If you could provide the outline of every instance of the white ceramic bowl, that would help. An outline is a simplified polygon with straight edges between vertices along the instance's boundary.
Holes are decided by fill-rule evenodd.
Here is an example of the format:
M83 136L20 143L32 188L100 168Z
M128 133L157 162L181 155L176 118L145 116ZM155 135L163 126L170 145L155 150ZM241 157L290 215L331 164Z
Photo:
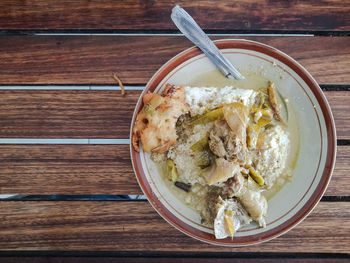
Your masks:
M150 159L150 154L142 151L138 154L131 146L131 153L134 170L141 188L154 208L163 218L180 231L194 238L213 244L231 246L240 246L258 243L269 240L286 232L302 221L313 209L322 197L330 180L334 166L336 153L336 138L334 120L326 98L317 83L303 67L286 54L272 47L257 42L242 40L220 40L215 42L229 60L240 69L251 71L259 71L263 68L265 77L275 82L294 108L300 129L300 149L298 161L293 173L292 182L282 189L268 202L269 206L266 228L259 228L254 223L238 231L233 239L229 238L217 240L213 234L213 230L200 224L200 216L177 199L165 186L154 164ZM131 127L133 127L136 115L142 107L142 96L147 92L160 92L167 83L182 85L190 83L198 76L215 69L215 67L198 48L192 47L177 55L160 68L149 81L136 106Z

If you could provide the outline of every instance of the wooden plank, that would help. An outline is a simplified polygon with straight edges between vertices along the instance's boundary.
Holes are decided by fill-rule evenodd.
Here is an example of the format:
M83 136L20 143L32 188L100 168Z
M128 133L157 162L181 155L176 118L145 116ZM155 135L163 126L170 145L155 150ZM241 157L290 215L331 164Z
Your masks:
M337 152L336 163L332 178L325 194L327 196L350 196L350 146L348 145L346 146L338 146L337 148ZM344 187L341 185L344 184Z
M48 91L40 90L0 90L0 138L111 138L129 138L129 129L134 108L140 95L141 91L128 91L125 97L120 96L120 91L67 90L52 90ZM337 133L338 139L350 139L350 115L346 113L350 111L350 91L327 91L325 93L330 103L334 116L337 129Z
M321 202L306 220L286 234L269 242L253 246L235 248L212 246L188 237L172 227L155 212L147 202L108 202L98 201L92 202L88 201L32 202L10 202L2 201L0 208L0 250L40 250L95 251L102 250L125 251L160 251L183 252L248 252L329 253L348 253L350 241L349 231L350 217L350 202Z
M176 29L169 16L175 3L163 0L159 1L114 1L110 0L98 1L53 1L36 0L28 2L17 1L2 1L0 7L2 11L0 18L1 29L35 29L79 29L118 30L123 29L144 30L161 29L159 30ZM194 17L202 28L213 30L313 30L321 31L326 30L350 30L349 21L350 4L346 1L337 0L292 2L280 0L274 1L237 1L229 2L221 0L214 3L203 0L199 0L195 2L187 1L176 1Z
M117 194L121 195L138 194L143 194L137 183L131 164L128 145L0 145L0 194L41 194L45 195L56 194L83 194L87 195L94 194L110 195ZM339 146L336 165L332 179L327 189L326 196L350 196L350 146Z
M0 84L115 84L115 80L110 76L116 71L123 82L131 84L143 84L147 82L160 66L181 51L192 46L188 40L180 36L0 36ZM346 37L244 37L244 38L261 42L277 48L285 52L302 64L316 79L320 84L350 84L350 38Z
M120 91L67 90L52 91L38 90L0 90L0 137L22 137L31 138L35 137L54 138L128 138L132 114L141 91L128 91L125 97L122 97Z
M337 136L338 139L350 139L350 113L349 115L350 109L350 91L341 92L337 92L327 91L329 92L324 92L330 105L335 121Z
M129 151L129 145L0 145L0 193L35 194L111 194L123 195L134 194L143 194L138 185L132 168Z

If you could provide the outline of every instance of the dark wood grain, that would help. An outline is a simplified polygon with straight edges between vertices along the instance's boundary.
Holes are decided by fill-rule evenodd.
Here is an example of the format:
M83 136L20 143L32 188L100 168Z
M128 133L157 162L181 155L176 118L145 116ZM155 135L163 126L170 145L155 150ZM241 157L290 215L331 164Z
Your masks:
M286 234L269 242L258 245L238 248L219 247L206 244L193 239L186 236L172 227L154 211L147 202L136 202L132 201L126 202L83 201L37 202L10 202L2 201L0 209L0 250L78 250L82 251L87 250L97 251L102 250L127 251L160 251L183 252L200 251L205 252L297 252L326 253L347 253L350 241L349 231L350 215L350 202L333 203L325 202L319 203L313 212L302 223Z
M337 92L327 91L329 92L325 92L325 94L330 105L335 121L337 136L338 139L350 139L350 113L349 115L350 109L350 91L341 92Z
M10 193L27 194L88 194L105 194L114 195L143 194L138 185L132 169L129 151L129 145L12 145L8 146L4 145L0 145L0 194Z
M126 96L122 97L119 91L68 90L52 90L48 91L40 90L0 90L0 137L5 138L9 137L16 138L107 138L129 138L129 129L134 108L140 95L141 91L127 91ZM337 131L338 139L350 139L350 116L348 113L350 110L350 91L327 91L325 93L329 101L334 115Z
M74 138L128 138L131 119L140 91L128 91L125 97L122 97L120 91L66 90L53 91L33 90L0 90L0 137L34 137L53 138L57 137Z
M176 29L170 18L171 9L178 3L185 8L198 22L202 28L212 30L310 30L325 31L334 30L338 31L350 30L350 20L348 15L350 11L350 4L346 1L335 0L315 1L288 1L284 0L266 1L209 1L201 0L193 2L189 1L114 1L110 0L96 1L73 1L69 0L61 1L51 1L38 0L27 2L17 1L1 1L1 11L0 21L1 29L29 29L33 30L40 29L79 29L118 30L122 29L137 30L149 30L156 29L161 30Z
M350 196L350 146L348 145L346 146L338 146L337 148L337 152L336 163L332 178L330 184L329 184L326 192L325 195L332 196ZM344 186L340 185L344 184Z
M338 253L345 258L322 258L326 262L344 262L348 260L350 243L349 227L350 221L350 202L320 202L308 218L288 233L270 242L250 247L230 248L207 245L186 236L169 225L144 201L117 202L113 201L44 201L38 202L0 201L0 251L52 251L116 251L122 253L134 252L136 256L122 261L129 262L232 262L232 258L155 258L141 259L136 253L191 253L206 252L236 257L236 252L251 253L248 258L236 258L235 262L315 262L313 257L301 258L299 253ZM201 27L212 32L313 32L317 34L348 34L350 27L350 2L337 0L314 1L204 1L119 1L105 0L99 1L8 0L0 2L0 32L25 30L55 32L152 32L177 31L170 19L171 8L176 4L182 5L198 22ZM187 39L178 36L0 36L0 85L75 84L115 84L112 75L115 71L125 84L145 84L159 67L176 54L192 45ZM0 194L142 194L131 166L128 145L0 145ZM24 91L0 90L0 138L128 138L132 113L140 92L130 90L123 99L118 91ZM243 37L273 46L287 53L307 68L320 84L350 84L350 37ZM350 145L340 145L338 149L336 168L325 196L350 196ZM350 91L332 91L326 93L336 121L338 139L350 140ZM55 262L112 262L121 260L114 258L0 258L0 261ZM256 258L265 253L288 253L289 257ZM299 258L291 258L294 253Z
M117 194L121 195L138 194L143 194L137 183L131 164L128 145L0 145L0 194L40 194L44 195L57 194L81 194L86 195L97 194L112 195ZM327 196L350 196L350 146L339 146L338 149L336 165L332 179L325 194Z
M160 66L181 51L193 45L183 37L177 36L49 36L1 36L0 41L0 84L115 84L115 80L111 77L113 72L117 72L124 84L143 84L147 82ZM246 39L255 40L275 47L287 53L303 65L316 79L320 84L350 84L350 37L243 37Z

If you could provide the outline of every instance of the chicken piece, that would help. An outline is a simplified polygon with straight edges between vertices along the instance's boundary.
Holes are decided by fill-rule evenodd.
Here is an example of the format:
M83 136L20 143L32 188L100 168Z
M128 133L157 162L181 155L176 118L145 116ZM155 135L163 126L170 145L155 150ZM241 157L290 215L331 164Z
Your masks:
M230 198L235 197L239 200L246 210L250 215L252 219L258 222L260 227L265 227L265 217L267 213L267 207L268 207L266 198L261 194L261 190L260 186L255 183L253 179L247 180L243 177L241 173L237 173L234 177L230 178L224 183L222 195L226 195Z
M248 214L240 203L233 199L224 200L219 196L216 206L216 216L214 222L214 231L216 239L222 239L228 237L233 237L235 232L240 228L245 225L250 224L251 220Z
M227 155L226 148L225 150L224 144L220 137L218 136L214 130L212 130L209 135L210 140L209 143L209 147L210 149L216 156L221 157L226 157Z
M268 207L266 198L262 195L260 191L255 191L248 189L245 190L247 191L242 191L238 192L237 198L242 204L246 210L250 215L252 219L258 222L260 227L264 227L266 226L265 219L267 212L267 207Z
M228 125L234 133L240 140L242 142L246 142L246 129L248 118L248 109L241 103L234 103L226 105L223 108L224 117L228 124Z
M226 136L224 139L224 145L229 157L227 158L232 160L235 159L231 157L236 156L239 161L244 162L245 162L246 156L246 152L244 149L244 144L238 137L234 135L235 136Z
M271 107L273 111L274 118L278 121L283 122L281 115L280 108L277 97L275 86L273 82L269 81L267 89L268 93L268 96Z
M246 158L246 151L244 151L244 145L231 129L225 120L218 120L214 122L214 127L210 133L210 137L209 146L212 152L219 157L225 158L230 161L237 159L242 162L244 162Z
M232 177L227 180L224 184L222 193L223 195L227 195L230 199L231 198L234 196L238 196L240 192L244 189L244 178L241 173L237 173Z
M133 129L132 144L135 150L139 152L139 147L138 143L140 139L141 141L144 152L150 152L163 153L167 151L171 145L175 144L177 139L176 130L176 123L178 118L189 111L189 106L185 101L186 97L184 88L167 84L166 88L162 94L149 93L144 95L143 100L144 105L142 109L137 115Z
M212 166L208 168L207 173L202 173L203 176L205 176L207 184L210 185L218 185L226 181L230 178L234 176L235 174L240 172L240 167L238 163L236 162L230 162L222 158L217 158Z

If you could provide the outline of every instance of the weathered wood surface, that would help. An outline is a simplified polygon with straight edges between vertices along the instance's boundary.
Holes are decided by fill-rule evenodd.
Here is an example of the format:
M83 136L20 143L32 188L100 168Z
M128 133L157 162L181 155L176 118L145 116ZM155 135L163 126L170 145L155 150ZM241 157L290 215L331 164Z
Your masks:
M350 241L349 231L350 217L350 202L338 202L335 206L333 202L320 202L313 212L302 223L286 234L269 242L258 245L238 248L221 247L209 245L188 237L172 227L154 211L147 202L134 201L124 202L87 201L33 202L28 201L24 202L2 201L0 209L0 250L88 250L96 251L101 250L134 251L161 251L184 252L192 251L213 252L283 252L292 253L296 252L329 253L348 253Z
M129 138L131 118L141 91L128 91L125 97L122 97L120 91L67 90L52 91L34 90L0 90L0 138L13 137L31 138L35 137L50 138L62 137L69 138Z
M114 1L110 0L96 1L73 1L67 0L61 1L49 0L51 1L37 0L28 2L19 0L13 1L1 1L0 7L2 11L0 15L0 29L35 30L60 29L69 30L74 29L79 30L83 29L88 30L94 29L101 30L172 30L176 29L170 18L171 10L178 3L191 14L202 28L210 30L229 30L233 31L262 30L294 30L337 31L350 30L350 20L348 15L350 11L350 6L348 2L339 0L311 1L289 1L285 0L269 1L225 1L221 0L213 2L203 0L193 1Z
M350 34L350 5L348 1L333 0L317 1L221 1L126 1L80 1L6 0L0 2L0 43L0 85L80 84L93 85L116 84L111 75L116 72L125 84L144 85L159 67L175 55L192 45L186 38L179 36L71 36L6 36L7 30L18 33L22 30L51 32L137 32L178 32L170 18L171 8L176 4L183 6L197 21L203 29L216 33L272 33L307 32L318 34ZM108 251L136 257L122 260L128 262L169 262L169 258L140 259L140 252L150 255L165 253L168 257L177 253L212 253L218 256L237 256L236 252L243 252L245 259L235 259L239 262L314 262L316 255L326 254L325 262L344 262L349 259L349 246L350 202L346 199L334 202L322 201L305 221L283 236L261 245L238 248L227 248L208 245L190 238L173 228L160 217L146 201L0 201L0 254L5 250L22 251L83 251ZM0 194L87 194L142 194L131 167L129 145L0 145ZM128 138L132 112L141 91L128 91L126 97L122 98L119 91L87 91L0 90L0 138ZM307 37L241 37L273 46L292 56L310 72L320 84L350 84L350 37ZM350 145L339 145L334 174L325 196L350 196ZM338 139L350 140L350 91L327 91L326 95L332 108L336 123ZM204 262L233 262L230 258L204 258ZM110 262L108 258L83 258L85 262ZM182 262L193 262L197 259L182 257L171 261ZM46 262L46 258L31 258L29 262ZM68 259L54 258L49 262L62 262ZM0 261L12 262L15 258L0 258ZM69 258L68 262L77 262L76 258Z
M136 194L141 194L142 192L137 183L131 164L129 149L129 145L7 145L0 145L0 194L10 193L27 194L41 194L45 195L54 194L117 194L121 195Z
M330 105L333 115L335 121L337 136L338 139L350 139L350 113L349 115L350 109L350 91L337 92L331 91L327 91L329 92L325 92L325 94Z
M180 36L0 36L0 84L115 84L115 80L111 76L115 71L123 82L129 84L145 84L157 70L167 61L181 51L193 46L188 40ZM275 47L285 52L302 64L315 78L321 84L350 84L350 37L244 37L242 38L258 41ZM216 39L225 37L216 37Z
M57 194L81 194L88 195L95 194L114 195L143 194L137 183L131 164L129 149L129 145L0 145L0 194L40 194L44 195ZM325 194L327 196L350 196L350 146L338 146L338 151L336 164L333 176Z
M48 91L40 90L0 90L0 138L117 138L129 138L130 126L133 110L140 95L141 91L127 91L125 97L122 97L120 91L68 90L52 90ZM350 91L327 91L325 94L330 103L334 115L337 131L338 139L350 139L350 116L348 113L350 110Z

